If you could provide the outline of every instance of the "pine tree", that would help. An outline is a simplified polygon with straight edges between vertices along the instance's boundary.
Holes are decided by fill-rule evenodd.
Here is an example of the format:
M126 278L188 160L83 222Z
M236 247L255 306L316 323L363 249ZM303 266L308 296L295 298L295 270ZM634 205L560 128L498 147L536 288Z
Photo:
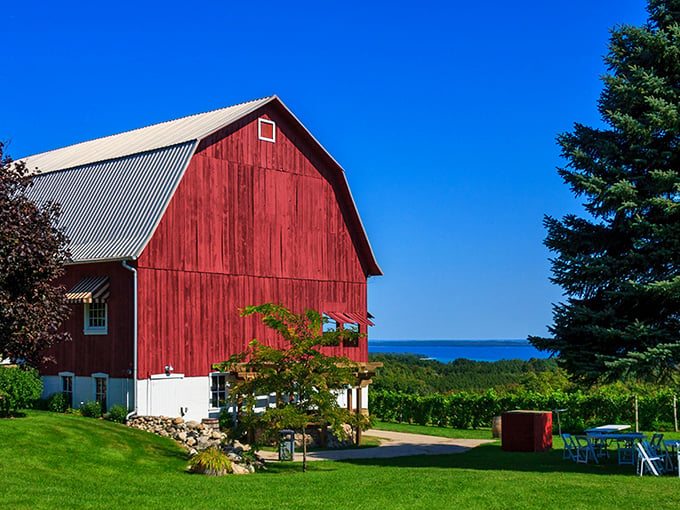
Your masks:
M552 338L529 337L536 347L557 355L559 363L578 379L588 382L625 376L662 380L674 377L680 360L680 0L648 0L649 19L642 27L620 26L612 30L608 55L604 58L608 68L598 106L604 126L596 129L575 123L573 131L557 136L567 165L558 172L582 203L590 216L586 218L569 215L560 220L547 216L544 221L547 231L546 246L556 255L552 260L552 281L564 289L566 301L554 306L554 324L549 328Z

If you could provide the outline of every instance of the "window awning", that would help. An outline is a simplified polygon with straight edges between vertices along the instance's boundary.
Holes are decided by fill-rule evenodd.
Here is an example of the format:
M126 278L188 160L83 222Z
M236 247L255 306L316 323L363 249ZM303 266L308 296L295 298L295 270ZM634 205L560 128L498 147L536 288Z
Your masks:
M72 303L99 303L106 302L110 295L110 285L108 276L102 276L98 277L87 277L82 279L71 289L66 293L67 302Z
M369 320L364 314L345 312L330 312L326 311L328 312L324 312L328 317L335 321L339 323L353 323L365 325L370 326L374 326L374 323Z

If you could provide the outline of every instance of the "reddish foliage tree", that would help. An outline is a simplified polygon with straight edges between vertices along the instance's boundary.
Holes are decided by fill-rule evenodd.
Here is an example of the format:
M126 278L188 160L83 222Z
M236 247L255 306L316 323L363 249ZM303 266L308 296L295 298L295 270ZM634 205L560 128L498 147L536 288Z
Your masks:
M43 352L55 343L69 339L67 333L57 333L58 328L70 313L63 287L54 286L54 280L63 274L63 267L69 256L66 246L68 241L64 233L58 226L60 208L58 204L48 203L38 205L29 199L26 192L33 184L31 176L23 162L14 162L5 152L5 146L0 141L0 360L7 358L13 361L22 361L28 365L35 366L51 360Z

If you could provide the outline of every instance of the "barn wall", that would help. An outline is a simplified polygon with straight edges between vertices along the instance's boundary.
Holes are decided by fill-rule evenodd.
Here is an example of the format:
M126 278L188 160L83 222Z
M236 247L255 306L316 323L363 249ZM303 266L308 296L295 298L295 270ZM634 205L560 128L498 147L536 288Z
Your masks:
M49 352L57 362L47 364L40 370L43 375L56 375L59 371L72 372L77 376L89 376L94 373L105 373L112 377L129 377L128 369L132 368L133 352L133 306L132 302L133 284L132 273L122 267L120 262L85 264L67 266L65 274L59 282L68 290L85 277L96 276L108 276L110 281L110 297L108 301L108 335L87 335L83 334L84 324L84 304L71 304L71 315L62 328L70 334L72 341L59 344L53 347Z
M281 303L298 311L309 308L366 313L366 276L354 243L356 239L346 212L347 205L336 199L337 177L312 149L306 146L300 133L276 108L269 108L263 116L277 123L276 143L257 140L257 116L251 116L221 132L199 147L154 235L139 259L139 377L159 373L168 362L178 371L190 376L206 375L211 363L221 361L242 348L254 337L275 342L255 318L238 318L238 308L272 301ZM332 351L359 361L367 360L367 346L364 338L358 347L338 347Z

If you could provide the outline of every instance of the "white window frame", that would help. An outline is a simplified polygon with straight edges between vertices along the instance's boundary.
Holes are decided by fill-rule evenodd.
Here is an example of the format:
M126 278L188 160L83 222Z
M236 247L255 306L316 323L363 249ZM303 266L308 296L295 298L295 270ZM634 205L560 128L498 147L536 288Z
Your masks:
M108 303L96 303L97 305L102 304L104 305L104 326L90 326L90 308L94 303L84 303L84 329L83 331L85 335L108 335Z
M227 397L229 393L229 381L227 380L228 374L221 372L210 372L209 399L209 409L214 410L226 408L230 406L229 402L227 401ZM224 398L225 405L216 407L213 405L214 399L214 393L217 393L218 405L219 403L219 398L221 390L213 390L213 381L220 377L225 377Z
M109 375L105 373L92 373L91 376L93 380L93 392L94 396L93 401L99 401L102 405L102 413L106 412L108 409L109 382ZM104 379L106 388L105 389L105 402L102 403L101 400L97 400L97 379Z
M267 141L274 143L276 142L276 125L274 121L269 120L262 118L258 118L258 136L259 140ZM272 138L268 138L262 135L262 124L267 124L272 126Z
M62 391L60 392L66 394L69 392L65 392L63 387L64 385L64 378L71 378L71 398L69 403L69 407L72 408L74 407L75 383L75 374L72 372L59 372L58 375L60 379Z

